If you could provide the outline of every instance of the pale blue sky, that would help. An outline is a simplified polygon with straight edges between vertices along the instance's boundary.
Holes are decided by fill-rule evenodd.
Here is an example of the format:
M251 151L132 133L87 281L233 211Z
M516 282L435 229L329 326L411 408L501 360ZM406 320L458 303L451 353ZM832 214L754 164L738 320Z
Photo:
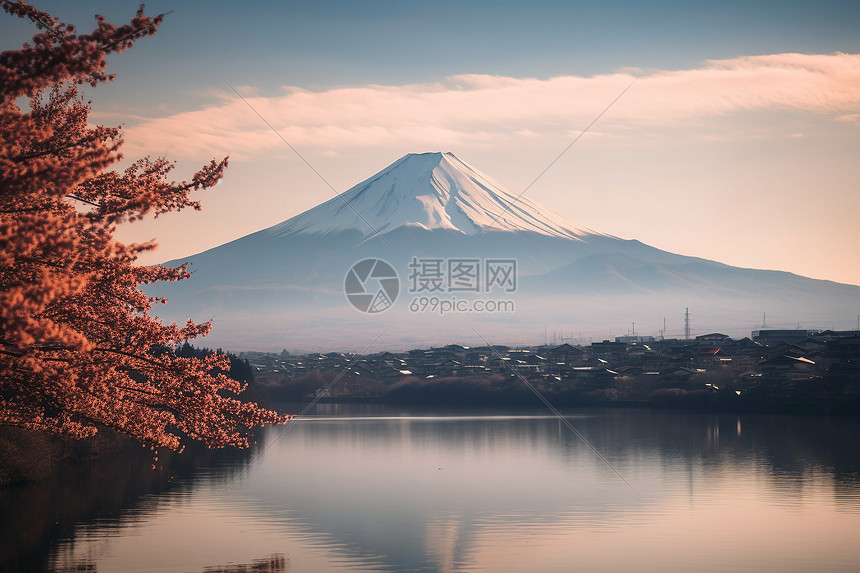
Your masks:
M815 53L860 52L860 1L761 1L725 0L718 2L663 1L478 1L436 0L432 2L329 0L240 3L222 0L158 0L145 3L147 15L170 12L156 39L143 40L131 52L112 58L111 69L123 78L111 91L128 103L155 105L153 94L147 87L158 86L158 103L185 108L195 105L193 90L221 86L223 78L235 85L251 85L270 90L285 85L313 88L348 84L421 82L458 74L475 73L544 78L569 74L589 76L627 67L681 69L694 66L705 60L788 52ZM140 3L133 0L75 1L49 0L34 5L89 32L96 12L118 24L128 21ZM30 27L6 17L0 20L4 50L32 36Z

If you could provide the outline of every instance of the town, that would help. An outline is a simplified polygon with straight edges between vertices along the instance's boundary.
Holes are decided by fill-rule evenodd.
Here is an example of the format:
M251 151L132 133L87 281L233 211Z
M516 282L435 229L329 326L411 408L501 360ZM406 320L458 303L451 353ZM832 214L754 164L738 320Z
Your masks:
M434 348L366 355L334 352L300 355L246 352L239 355L250 363L255 378L274 401L351 400L357 399L454 404L466 397L466 406L484 398L497 405L501 395L505 404L522 400L530 388L559 400L559 405L581 405L599 403L643 403L668 406L769 407L777 404L794 411L853 412L860 403L860 331L761 329L738 341L718 332L687 339L658 339L648 336L622 336L581 346L567 343L523 348L500 346L469 347L457 344Z

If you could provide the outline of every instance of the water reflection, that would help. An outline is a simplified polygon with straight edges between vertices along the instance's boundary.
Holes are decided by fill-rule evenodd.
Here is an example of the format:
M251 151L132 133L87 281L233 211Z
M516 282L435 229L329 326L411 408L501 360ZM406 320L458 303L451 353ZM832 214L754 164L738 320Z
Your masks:
M674 535L671 517L680 507L720 524L728 520L721 507L747 512L766 502L778 509L841 501L843 511L857 511L857 454L848 446L834 458L835 449L814 447L817 442L848 434L852 424L842 420L748 418L741 422L749 431L737 433L738 417L621 410L586 414L573 420L578 429L637 490L635 494L575 436L550 417L503 419L437 418L311 421L293 430L297 434L275 447L278 455L270 457L247 484L261 502L257 510L275 521L282 507L315 530L384 558L391 570L463 568L474 562L474 549L494 538L497 549L554 529L563 537L579 532L612 531L654 527L656 517ZM726 546L700 540L687 546L719 560ZM840 497L833 496L840 475L849 486ZM786 536L802 537L802 528ZM368 530L386 533L366 536ZM760 524L767 532L768 520Z
M288 564L283 555L277 554L264 559L259 559L247 564L231 564L204 568L203 573L284 573L289 570Z
M688 570L694 562L698 570L855 570L860 564L860 551L852 537L860 527L860 457L857 420L800 417L713 415L641 410L588 410L571 413L570 421L607 462L552 416L500 413L484 416L328 405L284 432L278 428L266 432L265 446L243 458L207 464L167 484L157 484L145 495L131 485L146 469L126 466L110 490L107 485L117 468L107 469L104 481L83 482L58 496L63 499L92 498L83 505L108 504L113 510L82 512L52 536L36 535L27 554L41 556L21 563L44 563L58 570L90 566L97 571L220 571L212 563L254 565L261 555L283 555L285 570L308 571L604 570ZM13 500L20 531L50 529L51 511L24 512L30 505L51 507L59 492L50 488L38 494L22 490ZM613 468L635 487L631 489L614 473Z
M289 569L288 561L281 554L276 554L263 559L255 559L250 563L244 564L227 564L212 566L203 567L203 573L286 573ZM98 573L98 568L97 563L88 558L84 558L68 566L63 566L57 569L57 573Z
M106 538L115 535L125 524L137 522L158 510L165 500L189 498L197 485L207 480L228 484L248 463L256 450L212 451L191 448L181 455L161 453L161 468L153 472L151 451L130 446L114 454L76 465L66 466L48 480L29 485L0 488L0 571L49 571L49 549L59 545L59 551L69 551L76 539L77 525L82 522L100 528ZM64 563L67 570L92 571L95 563L85 558Z

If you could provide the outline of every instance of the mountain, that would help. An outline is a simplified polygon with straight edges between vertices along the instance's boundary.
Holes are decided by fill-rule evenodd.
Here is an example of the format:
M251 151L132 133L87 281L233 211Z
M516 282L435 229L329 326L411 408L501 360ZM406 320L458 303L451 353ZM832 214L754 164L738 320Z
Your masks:
M401 227L415 227L426 230L445 229L468 235L477 235L488 231L531 232L546 236L579 239L600 233L579 226L559 215L534 203L524 196L517 197L504 189L502 185L450 153L407 154L375 175L334 198L269 229L271 236L302 234L325 234L357 229L364 237L386 233Z
M666 316L670 334L681 332L680 319L686 306L691 308L694 329L719 330L736 335L748 335L762 311L790 323L800 321L804 327L829 327L855 316L860 307L860 287L810 279L782 272L738 268L699 258L682 256L588 229L505 189L502 185L450 153L409 154L340 195L286 221L199 254L166 263L173 266L189 262L190 280L149 286L147 293L168 298L169 304L154 311L166 320L214 320L215 329L205 344L240 349L361 350L378 335L374 347L406 348L451 342L538 343L545 329L602 337L633 322L656 334ZM487 302L498 308L486 311Z

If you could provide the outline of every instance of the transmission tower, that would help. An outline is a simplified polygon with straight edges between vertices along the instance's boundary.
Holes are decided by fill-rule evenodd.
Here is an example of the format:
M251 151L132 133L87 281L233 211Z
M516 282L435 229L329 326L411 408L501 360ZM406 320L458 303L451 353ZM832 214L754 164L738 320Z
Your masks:
M690 334L689 313L689 309L690 308L686 307L685 312L684 326L684 330L685 340L689 340L690 338Z

